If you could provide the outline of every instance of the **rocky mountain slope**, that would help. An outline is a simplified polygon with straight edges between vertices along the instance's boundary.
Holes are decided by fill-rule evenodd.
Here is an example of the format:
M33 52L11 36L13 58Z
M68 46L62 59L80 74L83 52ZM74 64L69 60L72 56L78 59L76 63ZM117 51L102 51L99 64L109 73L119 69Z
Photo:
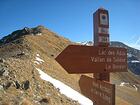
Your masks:
M50 83L42 80L36 68L41 68L45 73L47 70L48 74L52 74L52 77L57 77L54 75L59 75L59 74L52 70L55 70L60 73L63 70L59 70L60 68L56 63L54 59L54 55L61 51L64 47L70 43L70 41L61 37L57 36L56 35L56 34L49 31L43 27L41 26L40 26L35 28L35 31L33 28L33 32L30 33L30 30L32 31L32 29L26 29L16 31L1 40L0 53L0 105L53 105L79 105L78 103L68 98L59 92L59 89L56 88ZM44 59L44 63L41 65L35 64L37 63L36 58L37 53L39 56L40 54L40 58ZM35 32L39 30L41 32Z
M1 39L0 43L0 105L79 105L78 102L72 100L59 92L59 89L55 88L52 84L41 79L37 68L39 68L44 72L56 79L61 81L76 90L80 92L80 89L78 83L79 79L81 75L79 74L69 74L55 61L55 57L68 45L73 43L67 39L62 37L42 26L39 26L34 28L29 28L25 27L25 28L14 32L7 36ZM117 93L116 101L116 105L139 105L140 101L139 102L140 92L140 76L137 74L136 76L130 69L128 73L111 73L111 82L116 84L116 95ZM37 55L43 60L40 66L38 63L38 60ZM87 74L88 76L92 76L92 74ZM136 58L136 54L130 53L133 54ZM137 57L139 61L139 54Z

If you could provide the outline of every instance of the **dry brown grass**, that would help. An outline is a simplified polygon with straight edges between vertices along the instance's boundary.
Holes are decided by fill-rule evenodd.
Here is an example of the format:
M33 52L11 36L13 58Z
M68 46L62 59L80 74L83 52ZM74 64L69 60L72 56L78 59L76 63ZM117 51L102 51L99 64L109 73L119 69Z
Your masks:
M2 103L2 105L11 105L11 104L7 102L3 102L5 103Z
M42 35L40 36L34 36L30 35L24 37L25 42L23 46L17 45L10 46L12 45L10 45L5 48L1 48L0 51L0 55L5 55L10 53L7 51L13 52L16 50L20 49L31 50L31 53L29 54L31 58L23 59L11 57L7 62L10 69L14 76L16 76L11 79L19 80L17 81L22 82L25 80L29 80L31 83L31 87L30 89L26 91L26 98L22 100L21 105L32 105L34 104L30 101L30 97L32 99L33 94L39 96L40 98L45 96L46 93L49 93L51 98L44 101L48 102L53 103L53 105L63 105L78 105L68 101L68 100L65 96L61 95L55 90L53 86L48 83L44 82L41 81L44 81L40 79L38 72L35 68L35 67L39 68L54 78L59 80L68 85L74 89L80 92L79 84L78 83L80 76L80 74L69 74L55 61L55 57L68 45L72 42L62 37L57 36L53 33L47 30L44 30ZM112 75L111 76L112 81L118 81L116 82L126 81L135 83L140 83L140 79L134 77L134 75L130 73L116 73ZM127 95L133 99L133 97L137 97L138 99L139 93L135 94L132 89L127 89L119 88L117 87L121 96L127 96ZM129 103L132 102L133 104L133 100L129 100L129 102L128 103L126 99L119 97L116 98L116 105L133 105ZM41 54L40 55L40 58L44 60L45 61L43 64L39 65L34 65L35 58L37 53ZM10 93L15 96L21 96L18 94L23 94L19 92L16 93L17 90L11 90L6 92ZM12 105L9 103L4 103L1 105ZM27 46L25 47L24 45L28 45L28 48ZM61 100L63 100L63 103L61 103ZM92 76L94 74L91 74L91 78ZM37 89L39 90L34 90Z
M22 103L20 104L23 105L33 105L32 102L27 99L23 99Z
M116 105L134 105L130 103L129 103L126 101L118 97L116 97Z
M80 74L68 74L54 59L67 45L71 43L69 40L67 40L61 37L55 37L54 33L52 33L47 31L41 36L39 36L35 37L31 36L27 38L26 39L30 42L31 42L34 47L34 49L38 49L39 47L40 51L39 52L43 60L44 58L45 62L41 67L44 71L45 72L55 78L59 80L68 85L74 89L80 92L79 84L78 83L80 76ZM120 82L123 81L134 82L139 83L140 79L134 77L134 75L130 73L116 73L115 75L111 75L112 77L111 79L116 81L116 80ZM121 105L122 102L122 105L132 105L129 102L134 102L130 100L129 101L128 103L125 99L119 97L119 99L117 98L116 100L117 104L115 105ZM132 92L130 93L129 96L133 96L133 92L130 91L132 90L129 90L128 93ZM54 56L55 57L51 57L52 53ZM123 91L121 94L125 95Z

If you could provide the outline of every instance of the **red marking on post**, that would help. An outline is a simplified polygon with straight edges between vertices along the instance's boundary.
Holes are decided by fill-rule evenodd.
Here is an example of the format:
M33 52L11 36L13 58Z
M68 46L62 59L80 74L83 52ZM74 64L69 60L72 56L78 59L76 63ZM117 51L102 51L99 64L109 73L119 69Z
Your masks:
M107 47L109 46L109 41L110 43L109 38L109 14L107 10L103 9L99 9L93 14L94 22L94 45L98 46L102 46Z

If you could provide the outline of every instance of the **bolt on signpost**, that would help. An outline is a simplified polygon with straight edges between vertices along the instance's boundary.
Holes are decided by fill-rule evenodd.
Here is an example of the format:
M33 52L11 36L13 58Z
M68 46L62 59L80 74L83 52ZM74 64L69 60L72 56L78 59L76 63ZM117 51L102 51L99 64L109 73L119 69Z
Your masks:
M79 81L79 85L82 93L89 98L96 104L94 105L115 105L115 85L110 83L109 84L110 78L110 72L126 72L127 70L127 51L125 48L113 47L109 47L110 42L109 39L109 15L108 11L102 8L99 8L94 14L94 46L74 45L70 45L63 50L56 58L56 60L67 72L71 74L78 73L94 73L94 74L93 78L86 76L82 75Z

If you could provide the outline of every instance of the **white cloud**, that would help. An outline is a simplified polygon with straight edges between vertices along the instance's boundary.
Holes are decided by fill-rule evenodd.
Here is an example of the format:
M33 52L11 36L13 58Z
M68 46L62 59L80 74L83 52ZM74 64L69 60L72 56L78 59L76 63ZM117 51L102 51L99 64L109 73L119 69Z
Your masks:
M140 50L140 45L138 44L126 44L129 45L129 46L134 48Z
M135 43L131 45L133 47L140 50L140 36L137 36Z
M140 50L140 35L134 35L129 39L131 40L128 40L125 44L136 49Z
M135 45L138 45L140 41L140 36L137 41L136 40Z
M140 40L138 40L134 43L130 43L126 42L123 43L133 48L140 50L140 43L139 45Z

